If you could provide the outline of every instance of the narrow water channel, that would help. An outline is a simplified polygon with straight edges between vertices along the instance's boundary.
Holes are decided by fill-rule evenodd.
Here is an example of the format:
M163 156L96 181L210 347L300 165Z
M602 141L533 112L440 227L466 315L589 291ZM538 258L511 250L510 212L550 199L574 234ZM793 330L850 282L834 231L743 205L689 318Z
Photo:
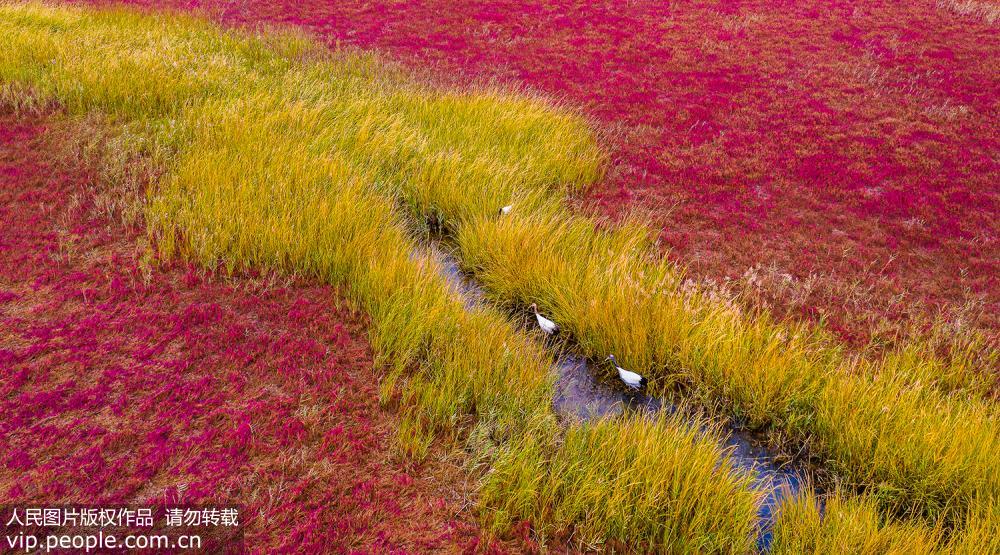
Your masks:
M554 370L557 376L553 405L556 412L562 419L583 422L629 411L645 412L652 415L663 411L674 414L678 408L671 402L630 389L621 384L610 365L595 364L579 354L563 349L558 355ZM799 473L775 462L775 458L761 441L745 430L729 425L722 430L725 444L736 467L749 472L755 477L755 486L768 493L758 511L760 522L760 532L756 543L761 551L769 549L772 537L771 523L775 510L782 500L795 495L800 488L802 479ZM431 242L428 248L441 264L443 274L468 307L487 302L485 291L468 275L462 272L455 258L436 242Z

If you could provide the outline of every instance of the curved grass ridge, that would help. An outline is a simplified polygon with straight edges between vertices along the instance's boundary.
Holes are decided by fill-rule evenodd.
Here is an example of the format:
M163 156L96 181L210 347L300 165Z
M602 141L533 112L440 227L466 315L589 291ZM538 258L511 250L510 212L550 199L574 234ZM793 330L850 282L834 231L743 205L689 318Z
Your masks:
M805 443L852 487L876 491L881 506L893 513L959 522L974 503L1000 498L1000 478L992 460L1000 448L1000 427L994 405L980 397L986 382L961 351L949 360L936 360L918 346L907 347L879 359L851 358L805 326L774 321L763 313L749 314L705 292L691 289L671 262L653 257L647 228L631 221L608 231L586 217L569 215L556 174L534 164L529 152L520 160L501 137L486 142L475 133L489 126L480 118L436 113L415 105L425 126L422 144L413 149L403 146L378 161L377 179L419 214L442 225L453 234L463 266L475 274L496 301L520 307L534 301L573 335L586 354L599 358L615 352L624 364L653 378L657 388L668 389L681 382L710 404L719 404L750 426L781 428ZM572 153L577 139L552 133L537 148L564 143ZM506 218L494 217L498 206L513 202L515 210ZM344 155L360 161L367 153L348 149Z
M761 492L751 489L752 477L735 469L714 432L674 419L622 419L561 431L551 410L550 356L491 307L466 308L441 275L433 257L420 254L391 193L398 185L382 178L386 163L418 167L428 180L460 162L466 179L518 176L542 187L573 187L594 178L600 160L583 123L531 99L484 93L445 93L407 85L373 59L355 55L329 56L307 39L291 35L248 38L184 16L155 18L128 11L94 11L30 4L0 5L0 80L4 102L25 106L55 101L71 114L101 113L124 131L120 146L154 158L164 176L149 198L146 220L164 256L181 255L232 271L259 266L312 276L349 287L351 297L371 315L370 340L382 364L392 364L385 394L398 379L404 395L400 447L418 459L436 434L461 435L467 414L477 418L466 440L477 460L487 467L480 492L485 521L500 530L516 519L531 519L541 535L577 529L579 540L595 546L612 540L636 547L741 553L751 550ZM438 148L438 119L476 122L480 127L457 127L447 140L494 141L503 154L497 160ZM441 193L428 187L429 199Z
M406 108L422 126L420 140L396 144L373 162L366 151L346 144L344 154L357 163L374 162L377 181L408 203L416 213L440 223L453 234L463 265L477 276L497 301L519 306L535 301L578 340L585 353L600 358L613 351L626 365L652 377L662 390L681 382L707 402L723 404L735 416L756 427L781 427L809 444L851 487L876 490L880 504L895 513L960 522L975 500L998 498L1000 482L992 460L1000 445L1000 429L994 407L978 395L984 382L961 353L950 361L936 361L914 346L876 360L849 358L806 327L774 322L765 314L749 314L706 293L688 288L682 276L669 262L652 257L646 228L631 222L607 231L585 217L570 216L561 198L566 177L536 163L531 151L518 156L514 144L524 144L523 136L506 134L484 141L478 133L491 125L477 114L439 113L418 102ZM563 146L574 155L562 159L578 162L579 137L548 131L537 150ZM494 217L498 206L512 202L516 208L508 218ZM585 179L596 169L572 172Z
M480 217L458 227L456 238L464 262L496 297L519 303L536 302L579 339L582 348L594 357L616 352L625 364L655 379L654 387L666 389L680 382L709 403L722 403L729 412L752 426L781 428L804 441L853 487L878 489L883 505L894 512L956 519L976 499L993 499L1000 495L1000 480L993 461L1000 446L1000 434L995 407L977 396L943 389L928 378L926 368L906 365L908 358L894 355L878 362L842 357L805 329L780 325L759 314L752 317L684 285L663 262L648 259L642 234L628 228L605 234L584 219L556 219L549 213L532 213L500 221Z
M368 168L381 188L406 200L417 213L442 223L454 233L464 265L476 274L497 300L520 305L535 301L576 337L586 353L599 357L614 351L625 364L653 377L661 389L682 382L708 402L724 404L733 415L753 426L783 428L807 442L853 487L877 490L881 505L899 513L958 520L975 499L995 499L1000 493L1000 482L991 459L1000 446L1000 429L994 407L972 394L983 385L970 366L957 357L954 364L931 362L906 350L878 360L850 359L806 328L771 321L765 314L747 314L705 293L687 288L681 274L668 262L651 258L646 229L630 223L608 232L584 217L569 217L560 197L566 183L577 187L597 174L597 166L588 163L583 128L567 133L554 126L518 132L518 126L493 123L500 106L482 102L469 112L454 109L455 96L443 111L420 96L393 95L402 115L379 128L346 129L351 139L336 145L351 163ZM543 108L529 102L518 104L515 112L531 121ZM389 143L356 141L355 137L408 135L409 139ZM514 202L512 218L494 218L498 205ZM502 131L485 139L484 128Z

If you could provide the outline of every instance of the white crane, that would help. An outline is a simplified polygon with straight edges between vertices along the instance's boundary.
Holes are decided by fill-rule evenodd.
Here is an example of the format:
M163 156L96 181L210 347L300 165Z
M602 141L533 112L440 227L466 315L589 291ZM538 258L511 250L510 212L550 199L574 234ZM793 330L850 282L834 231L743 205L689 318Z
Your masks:
M617 361L613 355L609 355L607 360L612 362L616 369L621 380L629 387L636 390L643 386L645 386L647 382L645 378L634 372L625 369L618 365Z
M559 326L547 318L539 314L536 303L532 303L530 307L533 311L540 327L545 333L551 335L555 333L559 330Z

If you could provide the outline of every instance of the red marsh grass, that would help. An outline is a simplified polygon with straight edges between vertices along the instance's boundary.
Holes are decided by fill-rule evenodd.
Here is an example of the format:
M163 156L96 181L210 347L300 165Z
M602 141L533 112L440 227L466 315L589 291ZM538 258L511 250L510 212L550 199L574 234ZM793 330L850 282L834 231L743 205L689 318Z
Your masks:
M418 363L420 372L403 377L406 406L420 409L405 416L400 444L419 459L435 434L457 433L456 416L473 410L479 417L468 443L496 469L481 489L494 525L532 516L543 535L563 517L590 530L588 536L640 544L691 545L738 552L748 547L756 497L743 486L746 478L731 474L708 436L689 451L668 473L641 474L650 486L637 489L627 480L584 481L564 492L574 473L538 475L539 465L593 450L572 447L591 444L623 464L634 452L630 422L603 425L590 434L571 429L562 442L552 426L544 354L490 310L468 315L441 287L431 262L414 261L393 196L453 227L465 260L504 301L539 298L592 353L614 350L664 388L678 380L757 424L783 427L809 441L857 488L875 488L880 509L972 523L996 497L996 481L986 456L995 452L996 426L991 408L961 393L947 398L939 384L922 384L909 370L873 375L842 365L836 349L815 351L808 331L776 325L764 314L746 313L699 292L684 293L674 268L649 256L645 230L630 225L608 234L586 219L570 217L552 190L576 189L598 174L600 159L579 119L550 110L544 103L503 94L492 97L402 89L372 60L348 58L347 73L295 63L320 55L310 43L294 37L265 45L209 32L184 51L199 61L195 72L161 61L174 43L171 34L144 36L110 26L91 36L60 12L28 10L8 29L17 46L2 65L9 99L57 98L72 114L98 110L135 125L125 127L138 138L152 136L170 168L150 204L151 225L162 249L233 269L264 266L350 282L353 297L372 315L371 343L398 371ZM586 514L572 510L592 483L602 484L607 499L633 491L677 492L655 481L703 482L703 486L682 490L702 492L644 506L641 529L623 529L623 504ZM670 422L638 424L640 436L684 438L684 429ZM517 217L495 220L496 198L517 200ZM636 462L646 469L671 460L668 453L646 450ZM109 36L119 40L133 57L102 57ZM717 515L694 520L698 529L672 528L684 514ZM575 462L587 477L607 463L585 458ZM71 27L77 51L68 57L59 36ZM356 93L372 77L389 78L365 96ZM104 15L128 26L147 21L132 15ZM880 410L903 395L905 412ZM652 441L650 447L684 445L684 441ZM708 495L720 489L740 493L736 498ZM502 137L480 137L481 130L502 131ZM532 267L510 263L529 254ZM113 64L113 71L99 71L97 62ZM873 420L882 432L869 439Z
M173 503L240 504L244 510L247 544L263 551L347 551L358 549L461 552L483 542L471 512L462 508L468 494L460 460L449 460L438 450L420 467L402 465L392 456L397 417L379 407L371 351L364 338L367 322L331 287L267 274L227 278L212 276L184 263L150 267L142 258L145 228L121 223L122 212L108 213L110 204L135 195L105 184L85 145L101 145L102 128L49 117L0 115L0 460L0 503L169 504Z
M134 0L135 5L202 9L230 25L288 24L304 28L329 43L375 48L445 82L498 81L537 90L580 107L600 128L612 162L608 174L579 200L615 220L635 209L643 210L673 261L690 269L693 280L727 290L754 306L769 306L776 315L818 321L854 346L894 344L900 336L924 336L936 321L949 337L984 332L995 350L1000 326L998 218L998 107L1000 79L992 66L1000 47L993 1L870 2L863 5L839 0L695 2L557 0L553 1L449 2L444 0L248 2Z
M378 364L400 386L382 388L380 398L399 405L402 415L394 448L416 463L426 458L436 437L465 440L479 485L481 519L494 531L506 531L515 521L530 520L539 539L565 534L579 525L588 544L615 541L632 548L694 546L721 552L746 552L753 543L761 492L750 488L752 477L734 468L714 432L693 433L703 426L671 419L603 422L591 429L559 428L551 408L550 356L492 307L467 308L452 293L432 257L420 254L393 194L399 184L383 180L383 164L403 157L429 177L449 175L457 160L461 171L485 176L494 170L548 175L551 181L571 188L594 177L602 160L583 122L537 100L499 92L453 92L416 86L371 56L331 54L297 34L249 36L222 32L208 23L184 17L149 18L127 11L89 12L29 4L0 7L0 23L12 47L0 53L4 100L26 109L55 102L72 117L101 113L117 132L118 160L140 155L162 170L151 185L144 215L160 255L191 259L223 273L274 270L346 286L349 297L369 315L369 338ZM602 463L656 470L613 477L553 473L556 460L570 467L590 464L588 445L602 449ZM659 502L607 505L582 514L567 508L596 490L602 498L628 498L655 491ZM483 122L495 135L470 134L467 125L438 137L441 121ZM483 144L503 145L497 159L472 157ZM468 149L440 153L438 145L454 140L470 142ZM633 437L659 438L637 453ZM503 167L505 156L526 161L526 167Z

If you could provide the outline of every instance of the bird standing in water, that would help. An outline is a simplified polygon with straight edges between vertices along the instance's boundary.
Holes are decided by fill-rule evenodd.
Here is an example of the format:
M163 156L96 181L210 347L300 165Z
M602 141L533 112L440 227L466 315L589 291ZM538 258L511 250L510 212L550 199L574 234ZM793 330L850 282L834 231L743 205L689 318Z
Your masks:
M617 361L613 355L609 355L607 360L612 362L616 369L621 380L629 387L636 390L643 386L645 386L647 382L645 378L634 372L625 369L618 365Z
M532 303L530 307L533 311L540 327L545 333L551 335L555 333L559 330L559 326L547 318L539 314L536 303Z

